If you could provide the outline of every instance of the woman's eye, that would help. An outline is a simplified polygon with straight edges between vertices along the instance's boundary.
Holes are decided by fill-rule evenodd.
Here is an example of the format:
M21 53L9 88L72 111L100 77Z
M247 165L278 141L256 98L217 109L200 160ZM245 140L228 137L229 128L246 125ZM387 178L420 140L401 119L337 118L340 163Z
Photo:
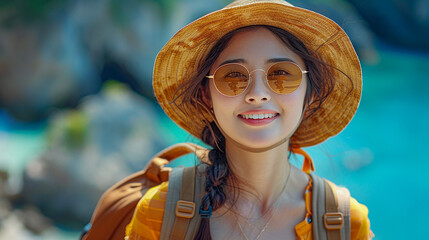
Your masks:
M229 73L224 77L229 78L246 78L246 75L242 74L244 73L238 72L231 72Z
M287 75L291 74L287 71L285 70L277 70L272 72L271 72L270 76Z

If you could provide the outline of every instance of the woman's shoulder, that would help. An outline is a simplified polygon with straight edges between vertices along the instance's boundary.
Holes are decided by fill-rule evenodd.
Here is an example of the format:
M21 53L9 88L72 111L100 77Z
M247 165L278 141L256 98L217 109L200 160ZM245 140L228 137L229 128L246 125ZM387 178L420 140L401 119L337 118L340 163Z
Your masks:
M373 237L373 233L370 229L370 221L368 215L368 209L365 205L358 202L355 198L351 197L350 198L350 211L351 219L350 217L351 227L351 239L362 240L370 239Z
M135 209L133 217L131 221L128 225L126 229L126 239L139 239L144 236L146 240L150 235L151 239L159 239L165 207L166 197L167 199L168 182L164 182L159 185L153 187L149 189L139 201Z
M145 193L138 203L136 208L136 212L144 213L148 212L153 213L156 213L152 211L163 211L163 210L165 206L166 197L167 199L168 182L164 182L151 188Z

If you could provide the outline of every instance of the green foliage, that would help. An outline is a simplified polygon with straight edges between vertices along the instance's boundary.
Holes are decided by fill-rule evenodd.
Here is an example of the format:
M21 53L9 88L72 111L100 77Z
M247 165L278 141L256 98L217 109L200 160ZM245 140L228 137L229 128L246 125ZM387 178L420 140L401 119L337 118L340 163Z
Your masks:
M73 111L69 113L69 114L65 124L65 132L66 142L67 142L73 147L78 147L84 145L87 129L87 120L86 116L82 113L77 111Z
M109 80L103 84L102 91L108 94L112 94L125 92L129 92L132 90L126 84L119 82L115 80Z
M62 145L72 149L83 147L86 142L87 133L88 129L88 119L86 115L82 112L78 110L69 110L63 112L59 117L55 119L51 125L48 130L48 144L52 147L58 145Z

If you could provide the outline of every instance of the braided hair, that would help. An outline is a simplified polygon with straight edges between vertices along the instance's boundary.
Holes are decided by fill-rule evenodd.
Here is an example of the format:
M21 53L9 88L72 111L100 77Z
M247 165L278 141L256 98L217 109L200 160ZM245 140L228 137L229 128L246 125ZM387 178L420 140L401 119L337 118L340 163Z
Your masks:
M202 198L201 209L205 211L215 211L224 205L227 199L226 192L225 192L230 174L230 170L225 151L225 139L216 125L212 122L210 125L205 127L202 134L202 141L214 148L208 152L208 156L210 164L205 173L206 177L205 188L206 193ZM195 239L202 240L211 240L210 227L210 218L202 218L199 229L196 235Z

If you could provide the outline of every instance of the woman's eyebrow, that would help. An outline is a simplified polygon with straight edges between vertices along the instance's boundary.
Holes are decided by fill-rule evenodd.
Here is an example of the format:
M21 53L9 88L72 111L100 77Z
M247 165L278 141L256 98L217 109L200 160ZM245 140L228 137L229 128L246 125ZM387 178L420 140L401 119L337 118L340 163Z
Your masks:
M282 62L286 61L287 62L291 62L296 63L296 62L289 58L273 58L268 60L267 59L266 63L271 63Z
M292 62L296 63L296 62L289 58L283 57L281 58L273 58L266 61L266 63L273 63L286 61L287 62ZM230 59L223 62L219 65L219 67L225 65L225 64L234 63L247 63L247 61L241 58L237 58L239 59Z
M233 63L247 63L245 60L240 58L241 59L230 59L223 62L219 65L219 67L226 64Z

